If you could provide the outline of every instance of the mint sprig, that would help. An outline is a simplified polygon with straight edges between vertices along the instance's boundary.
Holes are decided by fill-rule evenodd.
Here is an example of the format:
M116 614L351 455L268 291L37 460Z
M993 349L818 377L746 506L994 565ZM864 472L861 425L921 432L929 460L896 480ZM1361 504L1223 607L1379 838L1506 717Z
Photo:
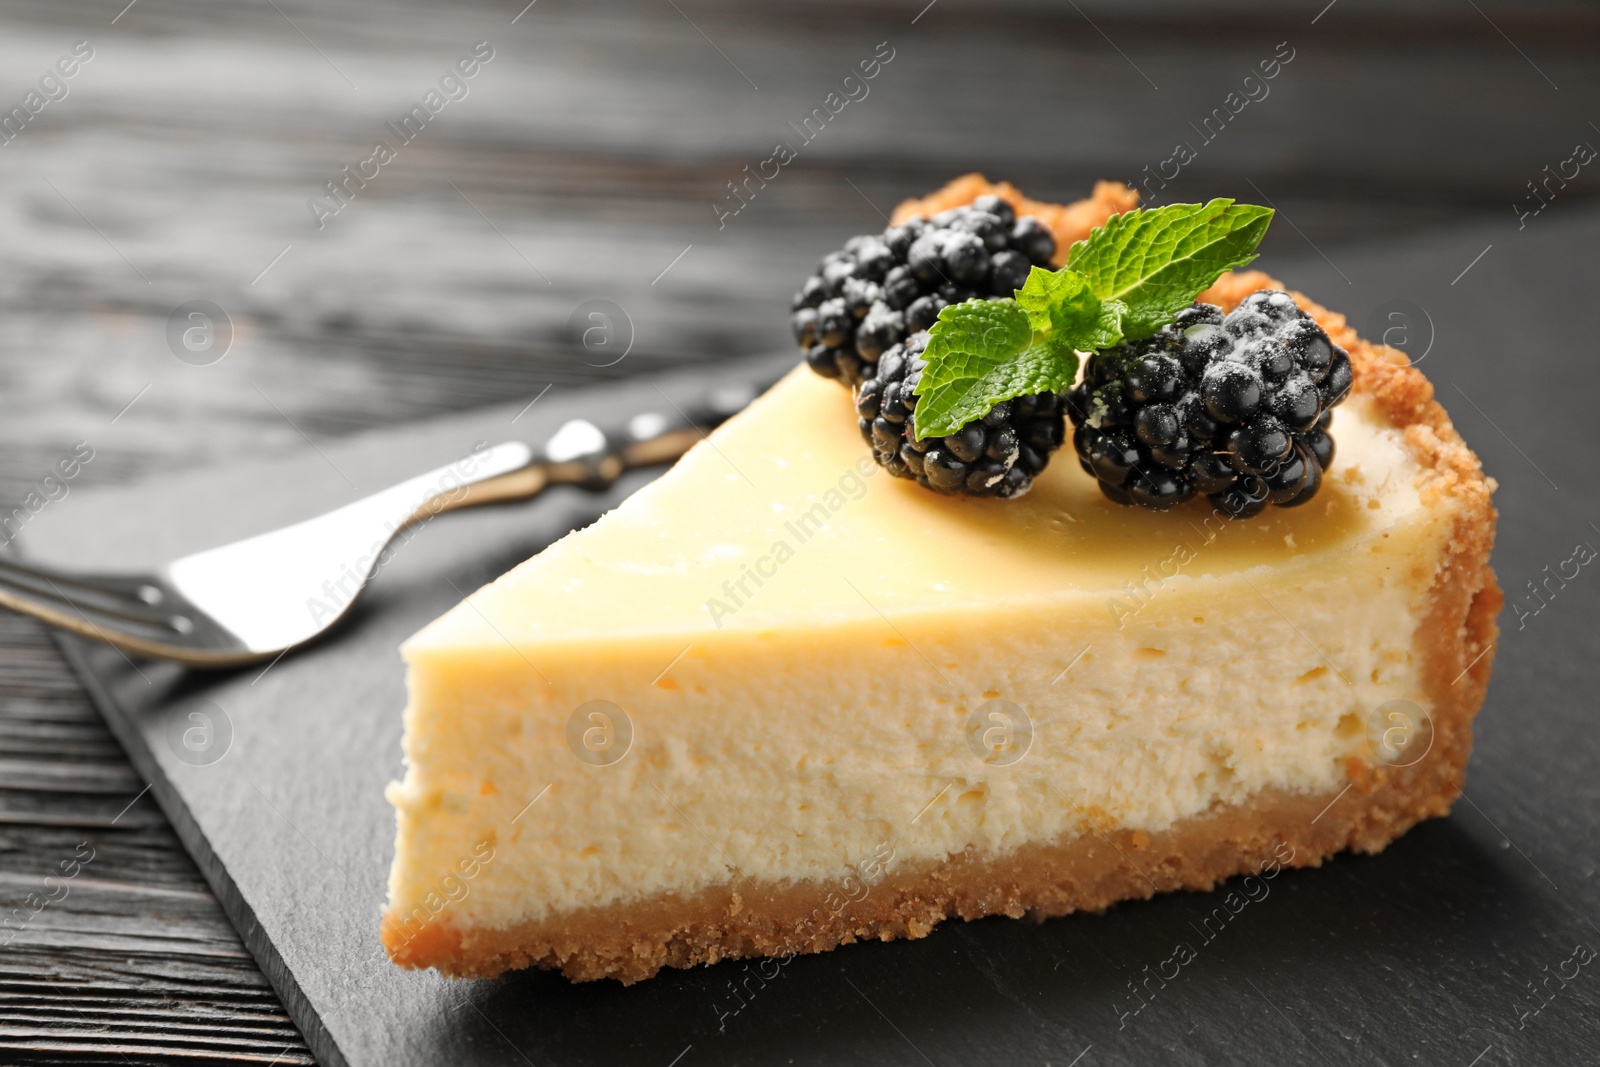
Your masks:
M985 415L995 404L1021 396L1068 389L1076 377L1079 355L1151 335L1172 320L1224 272L1251 263L1274 210L1218 198L1206 204L1180 204L1119 214L1072 247L1067 267L1054 272L1035 267L1013 299L992 301L976 299L944 308L930 331L912 424L917 437L942 437Z
M1112 216L1105 225L1071 247L1068 268L1086 276L1100 300L1123 305L1122 327L1125 340L1153 335L1225 271L1249 264L1275 212L1271 208L1235 204L1231 199L1216 199L1204 205L1180 204L1144 211L1135 210Z

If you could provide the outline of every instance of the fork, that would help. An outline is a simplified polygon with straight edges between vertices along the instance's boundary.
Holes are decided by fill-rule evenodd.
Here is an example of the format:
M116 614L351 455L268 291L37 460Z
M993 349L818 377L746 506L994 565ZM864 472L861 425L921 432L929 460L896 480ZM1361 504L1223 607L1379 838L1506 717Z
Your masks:
M715 390L686 410L669 399L670 410L636 414L622 429L608 433L585 419L568 420L538 449L517 441L479 448L459 460L309 520L173 560L150 573L90 574L26 565L0 556L0 604L62 629L141 655L207 668L231 667L273 658L324 633L341 618L380 565L385 549L402 529L447 511L483 504L529 498L557 484L602 491L628 471L675 461L710 429L745 406L759 390L753 385Z

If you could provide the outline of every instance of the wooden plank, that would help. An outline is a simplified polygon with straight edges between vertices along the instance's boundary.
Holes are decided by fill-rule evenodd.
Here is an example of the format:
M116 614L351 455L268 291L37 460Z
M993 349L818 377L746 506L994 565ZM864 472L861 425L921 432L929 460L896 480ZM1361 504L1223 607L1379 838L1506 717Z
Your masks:
M0 930L0 1059L30 1063L203 1062L313 1063L300 1036L158 809L146 798L128 806L144 788L43 629L26 619L0 613L0 849L0 916L13 916ZM82 853L85 844L94 854L60 897L60 863ZM35 914L25 901L32 892L60 898Z

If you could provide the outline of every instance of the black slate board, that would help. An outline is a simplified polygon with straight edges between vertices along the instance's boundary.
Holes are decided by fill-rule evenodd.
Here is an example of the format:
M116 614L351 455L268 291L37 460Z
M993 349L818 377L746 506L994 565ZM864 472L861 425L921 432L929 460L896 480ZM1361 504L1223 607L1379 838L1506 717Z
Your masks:
M392 847L392 818L381 788L399 774L400 640L458 598L596 512L597 501L572 492L532 503L441 517L395 555L346 624L326 641L263 670L197 675L66 639L68 654L323 1063L334 1064L1050 1063L1054 1064L1408 1062L1466 1065L1591 1062L1600 1043L1600 978L1591 962L1571 976L1575 948L1600 949L1595 860L1600 842L1600 743L1589 723L1600 642L1600 580L1585 569L1522 626L1511 609L1464 796L1449 819L1422 825L1378 857L1341 857L1321 870L1286 872L1209 942L1194 926L1216 898L1184 893L1040 924L1002 920L949 924L921 942L860 945L793 961L764 986L740 963L668 974L629 989L526 972L469 984L393 969L377 947L377 918ZM1599 451L1589 410L1599 392L1591 306L1600 215L1575 213L1519 232L1507 223L1388 246L1330 249L1262 265L1366 325L1390 300L1412 301L1410 326L1435 334L1422 366L1500 485L1502 525L1495 563L1512 601L1584 543L1600 548ZM479 438L538 437L572 414L660 404L649 382L543 400L510 426L521 404L345 441L289 462L229 466L147 486L83 491L40 515L20 541L28 558L126 567L314 513L455 455ZM229 726L209 765L184 763L172 738L198 710ZM1198 956L1168 982L1154 977L1181 940ZM676 396L698 387L685 376L657 383Z

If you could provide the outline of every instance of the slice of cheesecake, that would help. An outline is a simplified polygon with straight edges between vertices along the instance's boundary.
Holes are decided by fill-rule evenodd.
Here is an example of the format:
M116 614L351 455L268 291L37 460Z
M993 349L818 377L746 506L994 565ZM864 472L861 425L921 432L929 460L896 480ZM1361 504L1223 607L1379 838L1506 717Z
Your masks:
M1377 851L1419 820L1445 814L1458 793L1492 659L1500 594L1488 565L1494 522L1490 482L1404 356L1360 341L1340 317L1301 299L1355 365L1354 392L1334 417L1339 456L1314 503L1233 523L1197 501L1163 514L1111 504L1069 457L1057 456L1026 497L1006 502L936 495L875 467L838 385L798 369L620 507L484 588L407 642L406 778L389 789L399 827L382 938L396 963L473 977L535 964L576 979L642 980L660 970L734 957L823 951L862 938L922 937L946 917L1060 915L1177 888L1201 889L1271 862L1313 866L1342 849ZM1203 299L1228 308L1272 279L1257 273L1225 276Z

